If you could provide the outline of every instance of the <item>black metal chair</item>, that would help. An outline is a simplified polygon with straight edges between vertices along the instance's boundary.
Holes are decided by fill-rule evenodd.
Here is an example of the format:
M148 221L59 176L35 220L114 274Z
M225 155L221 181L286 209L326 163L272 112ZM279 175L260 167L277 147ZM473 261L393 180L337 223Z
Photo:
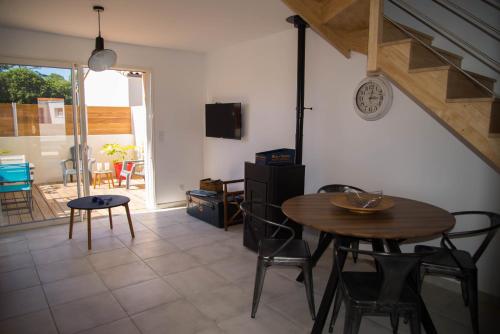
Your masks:
M265 274L268 267L274 265L296 266L302 269L304 275L306 294L312 319L315 320L315 314L314 295L312 273L312 265L310 251L307 242L303 240L294 239L295 235L294 229L286 225L288 220L286 217L283 222L279 223L266 219L268 217L282 217L281 207L276 205L256 201L248 202L243 201L240 205L241 210L246 217L246 222L248 218L258 220L269 225L270 228L276 228L272 234L270 239L260 239L258 249L258 256L251 316L254 319L257 310L264 283ZM289 239L275 239L278 232L283 229L290 233ZM257 211L262 215L256 214Z
M358 333L363 315L389 315L393 331L397 333L400 316L410 320L411 334L420 334L420 308L418 292L410 286L409 281L423 258L436 252L432 249L421 253L381 253L342 247L338 247L335 252L335 261L339 275L339 285L335 297L333 312L329 332L332 332L342 301L344 301L346 309L344 328L344 334L354 334ZM378 264L379 272L342 272L339 265L338 256L339 251L359 253L372 256Z
M331 184L329 185L325 185L318 189L317 193L326 193L341 192L345 192L351 190L355 190L361 192L365 192L365 191L359 188L353 186L340 184ZM359 239L353 239L351 242L351 247L355 249L359 249ZM358 253L354 252L353 252L352 256L355 263L357 262L358 257ZM321 232L320 235L319 239L321 242L321 239L325 237L326 232Z
M460 281L462 290L462 295L465 305L469 307L473 332L479 334L478 303L478 283L476 263L484 252L496 233L500 225L500 215L492 212L476 211L465 211L452 213L456 216L468 215L481 216L487 216L491 225L488 227L466 231L444 233L441 240L441 247L435 247L423 245L419 245L415 246L415 252L432 249L437 251L437 253L424 259L420 267L420 283L422 283L425 275L434 275L450 277ZM468 251L457 249L450 239L475 236L485 234L487 235L472 256Z

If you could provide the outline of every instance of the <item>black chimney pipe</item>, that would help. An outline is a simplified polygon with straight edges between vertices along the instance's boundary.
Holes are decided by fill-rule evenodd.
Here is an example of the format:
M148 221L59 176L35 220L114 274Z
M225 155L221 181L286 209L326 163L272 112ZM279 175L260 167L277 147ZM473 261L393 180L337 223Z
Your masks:
M296 151L295 164L302 164L303 131L304 113L304 109L311 109L309 108L304 108L304 88L305 66L305 34L306 30L309 26L300 16L296 15L287 18L287 22L294 24L294 27L298 29L297 70L297 91L296 114L296 126L295 149Z

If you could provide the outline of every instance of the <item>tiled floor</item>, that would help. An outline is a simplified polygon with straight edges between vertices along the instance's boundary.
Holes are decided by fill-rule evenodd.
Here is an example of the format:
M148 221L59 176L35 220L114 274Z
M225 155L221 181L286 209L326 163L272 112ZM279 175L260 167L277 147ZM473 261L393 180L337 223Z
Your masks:
M81 222L76 225L73 240L67 240L68 226L49 227L17 233L0 235L0 333L118 333L194 333L203 334L230 333L308 333L312 325L308 310L303 286L295 281L296 269L270 269L266 279L261 303L255 319L250 318L251 296L253 289L256 255L242 247L242 226L233 226L227 233L186 215L183 210L138 214L133 216L136 238L132 241L124 217L115 216L113 232L109 229L108 220L93 220L93 251L86 250L86 228ZM470 333L469 316L458 293L431 284L425 284L423 294L439 333ZM328 252L313 271L317 306L328 276L332 256ZM389 322L384 318L367 317L363 319L360 333L391 333ZM481 316L483 333L492 333L494 321L500 312L500 307L481 302ZM366 259L355 264L348 262L348 267L361 269L371 266ZM333 333L342 333L343 321L341 315ZM400 331L408 334L408 326L401 322ZM308 239L315 240L313 233L307 233Z

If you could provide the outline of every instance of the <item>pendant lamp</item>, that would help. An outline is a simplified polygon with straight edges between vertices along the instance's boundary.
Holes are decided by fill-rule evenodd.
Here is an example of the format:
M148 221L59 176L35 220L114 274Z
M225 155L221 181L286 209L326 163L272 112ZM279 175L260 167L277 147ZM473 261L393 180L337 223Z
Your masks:
M104 7L100 6L94 6L92 9L98 13L98 20L99 34L96 38L95 44L95 48L92 52L90 57L88 61L88 67L92 70L98 72L106 70L110 68L115 65L117 59L117 55L113 50L104 48L104 40L101 36L100 25L100 12L104 11Z

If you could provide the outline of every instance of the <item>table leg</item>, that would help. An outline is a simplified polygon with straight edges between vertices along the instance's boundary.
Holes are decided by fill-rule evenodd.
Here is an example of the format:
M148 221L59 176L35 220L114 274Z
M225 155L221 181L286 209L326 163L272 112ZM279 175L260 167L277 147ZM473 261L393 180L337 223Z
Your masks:
M73 230L74 216L74 208L71 208L70 215L70 220L69 235L69 239L72 239Z
M323 295L321 303L312 329L311 334L322 334L324 326L327 319L336 290L338 284L339 274L337 271L337 265L334 259L332 268L325 291ZM350 239L336 236L334 246L334 253L338 246L348 247L350 243ZM346 261L347 253L343 251L338 251L339 267L342 269Z
M325 232L321 232L320 235L317 248L316 249L312 255L311 254L312 266L314 267L323 254L326 250L333 239L333 235L330 233ZM301 272L296 279L296 281L301 282L303 282L303 272Z
M88 240L88 250L91 250L91 210L87 210L87 216Z
M114 188L115 188L114 179L112 173L108 174L110 175L111 183L113 187Z
M108 184L108 189L111 189L111 185L110 174L108 173L106 173L106 176Z
M112 216L111 208L108 208L109 217L110 227L112 229L113 229Z
M418 282L415 281L416 275L410 275L409 281L412 287L416 293L419 299L420 308L421 316L421 321L426 333L429 334L437 334L437 331L433 323L432 319L420 294L418 287ZM399 242L395 240L385 240L391 253L401 253L401 250L399 246Z
M97 174L94 174L93 181L93 187L95 190L96 186L96 182L97 176L99 174L95 173Z
M125 204L124 204L126 211L128 222L130 230L130 231L132 238L135 238L135 236L132 224L130 213L128 205L128 203L127 203Z

